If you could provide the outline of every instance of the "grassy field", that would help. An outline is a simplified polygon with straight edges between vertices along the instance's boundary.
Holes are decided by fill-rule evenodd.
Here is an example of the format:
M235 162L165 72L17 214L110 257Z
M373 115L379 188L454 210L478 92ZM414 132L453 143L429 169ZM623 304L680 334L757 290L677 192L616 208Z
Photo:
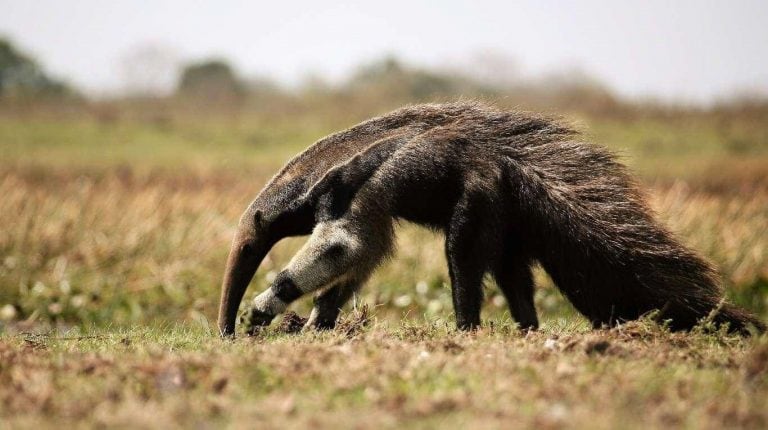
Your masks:
M411 225L400 226L397 257L382 267L357 299L358 308L369 306L369 326L352 321L344 332L292 335L271 332L263 337L222 341L213 335L219 285L232 234L240 214L268 178L290 157L323 135L363 118L304 113L275 115L242 113L204 116L185 113L98 108L88 112L20 113L0 108L0 344L0 426L121 425L255 425L395 427L476 424L483 428L514 424L548 427L742 426L755 428L768 426L768 348L765 338L742 340L715 333L671 334L644 322L608 332L591 332L539 270L536 302L545 326L541 333L522 335L512 328L503 298L489 281L484 317L494 323L473 336L450 331L452 313L441 237ZM613 148L639 174L660 217L684 240L716 263L730 299L765 317L768 313L768 114L694 113L604 118L568 114L593 140ZM265 261L249 291L250 298L286 263L303 239L281 241ZM305 316L310 305L303 300L293 309Z
M173 326L15 335L0 338L0 427L69 427L212 428L224 425L249 428L450 428L569 427L592 428L663 428L674 426L693 428L764 428L768 423L768 344L765 339L745 341L716 334L668 334L652 324L636 323L611 331L589 332L579 325L548 323L543 331L522 336L509 322L497 321L475 334L459 334L439 323L407 322L393 327L374 322L363 328L363 319L351 314L345 331L317 334L289 335L271 332L262 337L223 341L198 328Z

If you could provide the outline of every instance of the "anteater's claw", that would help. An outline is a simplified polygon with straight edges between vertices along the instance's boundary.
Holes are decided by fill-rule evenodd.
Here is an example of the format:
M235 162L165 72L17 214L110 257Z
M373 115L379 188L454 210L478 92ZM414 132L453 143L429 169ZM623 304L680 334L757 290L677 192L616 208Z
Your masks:
M266 313L255 309L251 309L248 314L244 316L244 322L246 326L246 333L252 336L258 334L261 330L263 328L267 326L271 323L275 316Z

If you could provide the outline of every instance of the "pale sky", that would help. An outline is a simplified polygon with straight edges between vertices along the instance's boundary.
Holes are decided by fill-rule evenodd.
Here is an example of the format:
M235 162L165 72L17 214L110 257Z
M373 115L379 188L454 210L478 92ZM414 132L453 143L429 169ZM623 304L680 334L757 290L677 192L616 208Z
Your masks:
M626 97L649 97L690 102L709 102L736 91L757 91L768 95L768 2L761 0L723 1L582 1L428 1L406 0L352 1L217 1L165 0L143 1L108 0L0 0L0 34L11 38L21 48L37 57L48 71L94 93L118 91L125 83L124 58L142 46L159 46L185 60L214 56L225 57L244 75L261 75L292 84L313 73L339 80L356 65L391 53L415 65L449 65L480 52L493 52L515 58L525 75L533 77L565 67L583 69Z

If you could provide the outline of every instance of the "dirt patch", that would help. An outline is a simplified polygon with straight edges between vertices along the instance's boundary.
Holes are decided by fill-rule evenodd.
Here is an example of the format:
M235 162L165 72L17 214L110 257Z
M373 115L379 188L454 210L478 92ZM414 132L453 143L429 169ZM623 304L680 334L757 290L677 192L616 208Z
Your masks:
M277 331L282 333L289 334L295 334L300 332L308 320L308 319L300 316L294 312L288 311L283 317L280 323L277 328Z

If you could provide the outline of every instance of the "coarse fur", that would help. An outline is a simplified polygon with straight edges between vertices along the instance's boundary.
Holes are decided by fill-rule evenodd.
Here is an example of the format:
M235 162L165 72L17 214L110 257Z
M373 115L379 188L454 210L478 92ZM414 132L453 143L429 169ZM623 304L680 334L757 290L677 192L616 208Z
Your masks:
M764 331L764 324L747 313L723 301L713 266L684 246L655 219L640 191L625 169L607 149L581 141L574 129L552 120L523 113L500 110L478 103L415 106L389 114L383 123L397 124L397 133L379 133L359 151L313 178L303 193L293 192L280 208L284 213L303 213L315 226L311 238L269 289L256 298L252 320L257 324L268 324L274 314L305 293L319 290L309 324L315 327L332 327L339 309L392 250L393 221L402 218L443 232L446 237L446 250L457 326L465 330L479 326L483 275L491 272L506 298L513 316L523 328L534 329L539 325L533 302L532 264L538 261L573 305L597 327L634 319L657 309L659 319L668 321L672 329L688 329L709 316L715 324L728 324L731 330L745 333L752 327ZM416 119L420 110L442 120L428 123ZM306 162L300 156L272 181L279 181L285 172ZM244 218L264 219L248 212Z
M432 104L406 107L382 116L367 121L319 140L289 162L269 181L242 215L228 257L222 286L218 324L221 335L229 336L234 334L237 311L246 289L262 260L274 244L286 237L310 234L315 224L315 208L308 204L297 204L297 200L318 180L332 168L347 161L379 140L397 136L403 137L402 142L431 128L455 121L461 117L467 108L462 104Z

